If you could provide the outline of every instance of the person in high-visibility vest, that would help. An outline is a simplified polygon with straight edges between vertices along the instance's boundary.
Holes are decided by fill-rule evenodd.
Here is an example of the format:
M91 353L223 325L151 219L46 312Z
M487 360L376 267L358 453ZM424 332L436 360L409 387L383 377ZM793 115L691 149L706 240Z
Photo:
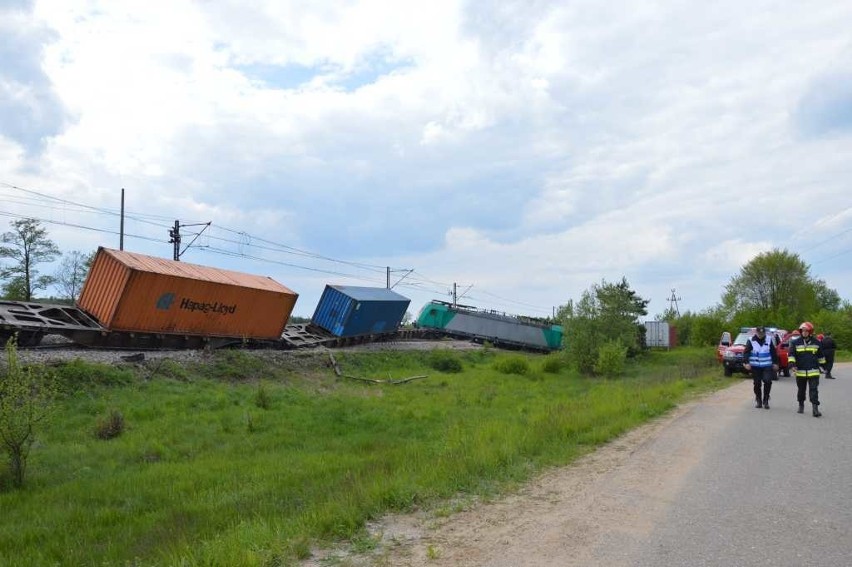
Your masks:
M746 342L743 356L745 369L751 373L753 380L756 408L770 409L769 403L773 377L778 370L779 359L772 339L766 336L765 326L757 326L755 334Z
M822 413L819 408L820 403L818 391L820 373L826 362L821 343L812 336L814 328L813 324L807 321L798 326L802 336L791 342L789 348L789 359L790 371L796 378L797 387L798 413L804 413L805 391L807 385L808 396L812 404L812 412L814 417L821 417Z

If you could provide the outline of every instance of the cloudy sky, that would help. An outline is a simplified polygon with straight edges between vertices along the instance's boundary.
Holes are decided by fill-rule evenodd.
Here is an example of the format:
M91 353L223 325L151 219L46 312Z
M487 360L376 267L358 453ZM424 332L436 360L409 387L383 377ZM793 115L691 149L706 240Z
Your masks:
M121 188L125 188L125 250L171 258L168 229L174 224L213 223L183 253L181 260L271 276L300 294L295 313L310 317L325 283L385 286L387 266L396 290L412 299L414 313L430 298L445 299L454 282L464 303L522 314L543 315L602 280L625 278L649 303L650 316L663 312L675 288L680 310L700 311L717 303L729 278L758 253L781 247L797 254L844 299L852 299L852 5L834 0L745 2L505 0L407 2L398 0L165 1L0 0L0 230L19 217L39 218L63 251L118 247ZM184 246L201 227L184 226Z

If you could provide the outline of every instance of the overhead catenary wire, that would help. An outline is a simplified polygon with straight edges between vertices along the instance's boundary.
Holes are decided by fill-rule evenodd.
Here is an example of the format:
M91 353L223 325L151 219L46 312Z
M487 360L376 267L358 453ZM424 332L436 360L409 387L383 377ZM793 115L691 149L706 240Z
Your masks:
M41 223L50 224L90 231L103 233L107 234L118 235L118 231L94 227L73 223L40 218L29 215L22 215L0 211L0 216L22 219L32 219ZM124 234L128 237L159 243L165 243L165 240L157 238L134 234Z
M324 269L243 252L237 252L208 244L192 246L193 250L203 250L220 255L283 266L315 273L321 273L377 285L381 285L378 274L385 275L387 266L356 262L334 258L277 242L242 231L214 224L212 231L204 236L205 242L213 241L266 252L287 254L309 260L328 262L374 272L376 279L339 270ZM502 307L508 312L516 310L518 306L544 313L550 313L552 309L510 299L489 292L477 286L476 293L464 296L466 303L485 305L489 308ZM409 276L408 281L399 283L399 288L446 297L451 295L452 284L433 280L415 269ZM0 181L3 186L25 193L35 200L53 204L60 204L64 207L76 207L83 211L117 217L119 212L55 197ZM163 216L146 215L130 212L125 214L125 218L138 221L167 231L171 226L148 220L152 218L168 219ZM36 218L44 222L89 230L109 234L119 234L113 230L106 230L80 224ZM166 239L135 234L124 234L129 238L135 238L158 243L167 243ZM239 236L241 240L219 236L212 232L216 230ZM200 232L187 231L186 235L199 236ZM478 293L494 298L490 300L479 297ZM26 218L35 218L31 214Z
M225 249L229 246L205 246L193 245L191 249L267 263L315 273L320 273L381 285L388 266L342 259L281 243L264 236L253 235L240 230L214 224L211 228L226 234L204 234L204 242L214 242L247 250L248 254ZM34 218L42 223L112 235L120 234L115 230L92 225L97 223L45 218L44 211L55 211L60 213L100 215L118 217L121 213L116 209L95 206L29 189L0 180L0 202L26 207L37 207L42 214L17 214L3 211L0 215L12 218ZM484 289L478 283L473 292L464 298L468 302L502 306L511 309L523 308L549 314L552 308L511 299ZM167 245L166 232L170 226L171 217L135 212L125 212L125 218L163 232L163 236L137 233L124 234L129 238ZM450 294L452 283L437 281L416 269L402 282L398 283L397 287L444 297ZM821 264L850 253L852 249L846 248L834 253L824 249L831 243L838 244L838 238L852 232L852 228L845 228L815 243L796 246L803 256L813 256L816 251L824 251L830 254L812 261L811 265ZM370 272L370 275L354 273L347 269L328 269L300 262L280 260L275 254L283 254L308 262L324 262ZM250 251L261 251L268 254L255 254Z

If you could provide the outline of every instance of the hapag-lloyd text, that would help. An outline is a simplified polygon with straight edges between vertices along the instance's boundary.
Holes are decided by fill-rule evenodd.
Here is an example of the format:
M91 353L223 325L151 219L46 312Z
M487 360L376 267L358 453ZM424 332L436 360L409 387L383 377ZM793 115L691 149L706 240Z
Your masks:
M236 310L236 304L228 305L219 302L209 303L199 302L193 301L187 298L183 298L180 304L180 308L192 311L200 311L204 313L218 313L223 315L234 314Z

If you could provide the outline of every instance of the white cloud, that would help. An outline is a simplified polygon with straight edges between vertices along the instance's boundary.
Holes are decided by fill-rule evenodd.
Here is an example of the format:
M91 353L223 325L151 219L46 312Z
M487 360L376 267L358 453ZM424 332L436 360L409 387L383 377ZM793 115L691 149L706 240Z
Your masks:
M420 6L386 0L266 3L114 2L39 0L24 27L53 31L31 36L44 56L40 68L67 113L62 130L44 135L44 150L30 160L13 135L0 127L0 180L114 210L119 187L129 187L135 210L163 218L191 218L260 235L338 259L414 266L444 284L458 279L544 309L575 296L597 280L625 277L659 305L675 284L683 298L682 309L710 307L731 274L756 254L779 246L800 254L847 298L852 272L824 259L848 249L852 134L831 111L842 106L843 88L824 98L819 91L847 75L852 7L826 0L786 6L764 1L744 5L730 1L699 6L667 1L640 6L633 3L486 2L479 5L447 0ZM803 101L830 101L803 136ZM277 267L285 284L300 273L291 267ZM147 237L162 234L162 227L151 227Z

